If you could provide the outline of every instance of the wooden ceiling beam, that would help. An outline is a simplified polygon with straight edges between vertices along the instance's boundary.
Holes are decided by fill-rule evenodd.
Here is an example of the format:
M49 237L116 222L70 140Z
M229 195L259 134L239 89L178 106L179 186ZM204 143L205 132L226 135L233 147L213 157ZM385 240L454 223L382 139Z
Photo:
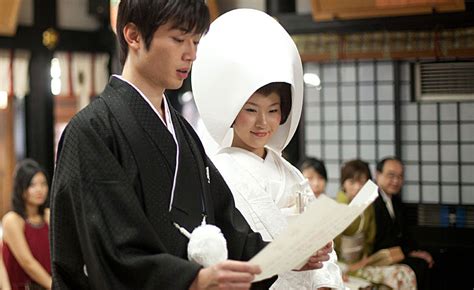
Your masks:
M312 13L314 21L327 21L337 19L354 19L411 15L430 14L434 12L452 12L465 10L464 0L360 0L356 1L346 0L341 0L337 1L331 0L312 0Z
M318 22L314 21L311 14L299 15L293 13L289 13L274 15L286 30L291 34L328 33L346 33L378 31L404 31L409 30L418 31L422 30L443 29L474 27L474 3L466 3L466 11L461 12L441 13L435 13L428 15L405 16L377 18L342 20L324 21Z

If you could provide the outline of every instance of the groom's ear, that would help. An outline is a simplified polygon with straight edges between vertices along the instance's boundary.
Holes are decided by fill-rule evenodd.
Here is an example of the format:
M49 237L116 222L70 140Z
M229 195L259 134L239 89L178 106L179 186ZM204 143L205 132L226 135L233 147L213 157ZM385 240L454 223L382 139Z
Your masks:
M133 23L127 23L123 29L123 34L124 38L128 45L130 49L139 49L142 44L143 40L137 26Z

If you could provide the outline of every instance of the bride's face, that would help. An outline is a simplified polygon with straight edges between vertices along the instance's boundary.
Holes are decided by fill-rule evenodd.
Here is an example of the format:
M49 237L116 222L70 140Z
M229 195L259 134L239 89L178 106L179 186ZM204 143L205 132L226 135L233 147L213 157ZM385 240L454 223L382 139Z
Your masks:
M281 119L281 113L280 96L276 93L272 93L267 96L258 93L254 93L248 100L242 108L235 120L233 125L234 133L234 138L232 144L233 147L238 147L252 152L263 158L265 154L265 150L264 147L279 127Z

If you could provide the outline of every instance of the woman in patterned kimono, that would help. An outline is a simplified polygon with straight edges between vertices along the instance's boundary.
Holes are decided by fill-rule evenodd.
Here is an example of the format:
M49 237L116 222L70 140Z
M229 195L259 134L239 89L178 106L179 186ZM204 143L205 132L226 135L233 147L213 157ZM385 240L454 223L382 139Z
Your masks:
M340 266L343 271L346 284L349 288L354 289L353 286L359 283L358 278L361 278L373 284L390 288L403 290L416 289L416 278L414 272L408 266L394 263L388 254L388 250L375 253L373 251L373 247L376 231L376 225L374 207L371 205L334 240L335 244L335 249L340 260ZM369 166L365 161L357 159L346 162L341 169L341 190L337 195L336 200L341 203L349 204L363 186L371 177Z
M283 230L287 227L289 217L299 214L307 203L314 197L306 180L296 168L282 158L281 153L294 134L300 119L303 95L302 64L296 47L290 36L273 18L262 12L249 9L238 9L225 14L213 22L207 35L201 40L197 58L192 71L192 83L196 104L203 120L212 137L221 146L213 160L232 192L237 206L253 230L259 232L265 240L271 241ZM281 274L271 289L297 289L338 288L342 287L341 275L333 252L329 261L325 262L322 269L304 272L293 271Z

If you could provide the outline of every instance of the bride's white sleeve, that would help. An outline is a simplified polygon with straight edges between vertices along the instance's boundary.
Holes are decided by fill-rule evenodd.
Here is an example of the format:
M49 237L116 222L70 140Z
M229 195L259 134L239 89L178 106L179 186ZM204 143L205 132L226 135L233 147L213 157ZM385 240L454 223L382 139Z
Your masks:
M330 259L323 263L323 268L314 271L313 284L313 289L324 287L336 289L345 289L344 283L343 283L341 270L337 264L337 255L334 249L329 255Z

